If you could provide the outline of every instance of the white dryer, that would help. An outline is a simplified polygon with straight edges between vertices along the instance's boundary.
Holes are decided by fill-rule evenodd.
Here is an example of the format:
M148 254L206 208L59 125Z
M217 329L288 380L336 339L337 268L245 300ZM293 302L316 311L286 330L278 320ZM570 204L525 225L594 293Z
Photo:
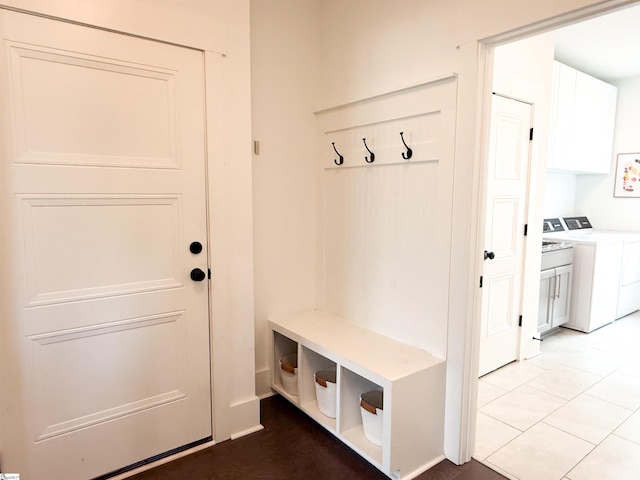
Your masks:
M623 242L623 248L621 262L621 268L617 308L616 315L616 319L623 317L640 309L640 232L620 231L593 229L587 217L564 217L564 222L572 232L577 232L594 235L601 239L609 237L617 239L621 237ZM580 229L572 228L578 224L580 225Z
M574 250L571 310L569 321L564 326L588 333L614 321L618 316L618 302L624 245L624 234L617 232L594 230L586 217L566 217L562 219L545 219L543 226L543 240L564 241L574 244Z
M611 232L623 235L623 248L620 285L617 308L616 319L626 316L640 309L640 232Z

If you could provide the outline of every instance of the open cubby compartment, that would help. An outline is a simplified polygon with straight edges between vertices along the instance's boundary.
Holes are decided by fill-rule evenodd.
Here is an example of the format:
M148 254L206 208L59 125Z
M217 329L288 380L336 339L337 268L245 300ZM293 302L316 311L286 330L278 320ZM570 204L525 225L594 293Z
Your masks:
M360 395L368 391L383 390L383 405L387 405L388 389L356 373L348 368L342 367L340 371L340 395L339 399L340 407L339 433L347 444L379 469L383 469L383 448L371 442L365 437L360 406ZM383 445L388 445L388 439L390 431L388 415L383 415L382 435Z
M318 406L318 402L316 396L315 377L314 375L317 371L337 368L336 362L326 357L303 345L301 349L301 358L299 358L299 395L300 407L317 422L335 434L336 428L336 419L328 417L321 412ZM336 399L339 398L340 381L337 377L336 382L337 389L336 394Z
M275 331L273 331L272 345L273 359L273 365L271 382L274 389L286 398L296 404L299 404L299 395L294 395L285 390L281 377L280 370L280 359L291 354L298 354L298 343L290 338ZM300 384L300 358L298 358L298 391Z

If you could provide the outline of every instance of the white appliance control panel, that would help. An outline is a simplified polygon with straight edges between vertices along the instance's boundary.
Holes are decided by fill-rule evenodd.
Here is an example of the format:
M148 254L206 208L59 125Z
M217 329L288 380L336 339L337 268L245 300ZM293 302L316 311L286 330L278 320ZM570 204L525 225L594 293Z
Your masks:
M586 216L580 217L563 217L564 222L569 230L574 230L591 229L592 225L591 224Z
M565 231L564 226L559 218L550 218L543 220L543 234L556 232L560 232Z

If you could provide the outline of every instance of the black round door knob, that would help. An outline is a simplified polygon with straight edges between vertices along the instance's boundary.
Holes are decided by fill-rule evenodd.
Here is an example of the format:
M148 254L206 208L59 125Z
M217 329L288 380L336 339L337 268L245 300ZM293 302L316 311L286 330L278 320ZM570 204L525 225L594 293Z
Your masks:
M193 281L199 282L203 281L206 277L206 273L202 270L199 268L195 268L190 272L190 276Z
M202 252L203 247L201 243L197 241L195 241L190 244L189 249L192 254L198 254Z
M495 258L495 253L490 251L485 250L484 253L484 260L490 259L491 260Z

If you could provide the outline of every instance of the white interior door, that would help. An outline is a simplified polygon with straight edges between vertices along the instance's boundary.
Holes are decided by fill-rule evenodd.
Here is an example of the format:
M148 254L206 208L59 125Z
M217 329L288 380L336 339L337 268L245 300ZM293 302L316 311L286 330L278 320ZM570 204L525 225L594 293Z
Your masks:
M92 478L212 435L209 359L208 280L194 281L189 275L195 267L207 272L203 74L202 52L0 9L2 48L0 59L3 146L0 167L4 255L2 295L4 361L12 363L10 373L5 364L2 395L12 411L3 415L2 468L33 480ZM202 253L190 253L190 243L196 241L203 245Z
M519 345L519 318L521 309L524 250L524 232L530 152L531 105L493 94L492 99L488 167L485 236L485 247L489 255L484 264L483 283L480 358L480 376L517 359Z

